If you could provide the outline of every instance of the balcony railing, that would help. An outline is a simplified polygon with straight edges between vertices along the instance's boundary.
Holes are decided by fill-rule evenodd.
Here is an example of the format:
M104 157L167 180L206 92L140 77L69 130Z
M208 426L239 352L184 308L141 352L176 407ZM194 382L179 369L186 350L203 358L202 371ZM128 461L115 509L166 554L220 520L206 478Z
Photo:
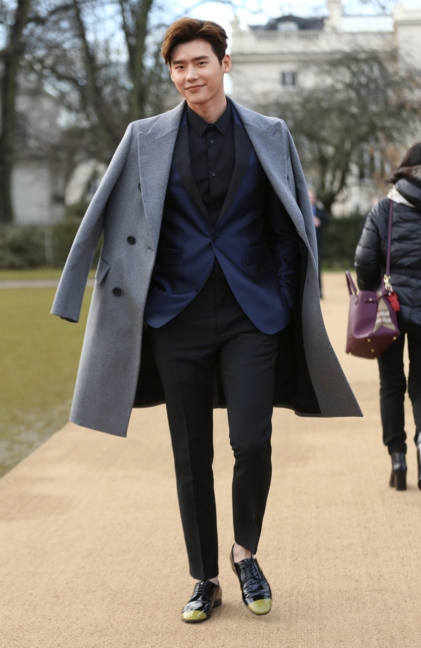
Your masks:
M316 31L300 31L271 31L253 32L253 34L258 41L314 41L318 41L322 32Z

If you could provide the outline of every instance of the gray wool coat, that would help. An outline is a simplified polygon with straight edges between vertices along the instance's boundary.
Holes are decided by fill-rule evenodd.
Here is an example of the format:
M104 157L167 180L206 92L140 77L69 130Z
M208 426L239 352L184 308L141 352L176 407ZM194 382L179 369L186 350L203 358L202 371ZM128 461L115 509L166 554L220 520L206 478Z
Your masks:
M165 401L150 348L145 342L147 335L143 327L143 314L158 244L163 210L173 151L185 102L168 112L130 124L84 217L66 262L52 308L53 314L74 322L78 321L86 283L96 247L102 233L104 237L83 345L70 417L71 421L82 426L125 437L133 406L146 406ZM291 356L291 339L279 356L279 373L288 355L289 370L278 382L287 385L296 365L303 367L296 377L295 391L290 398L280 393L273 404L293 408L299 414L329 417L346 416L361 416L361 411L343 373L327 336L320 310L315 229L304 177L296 149L285 123L280 119L263 116L234 103L269 180L292 220L301 239L303 266L297 321L298 340L296 357ZM304 384L308 383L308 395L300 399L296 395ZM223 393L214 404L224 406Z

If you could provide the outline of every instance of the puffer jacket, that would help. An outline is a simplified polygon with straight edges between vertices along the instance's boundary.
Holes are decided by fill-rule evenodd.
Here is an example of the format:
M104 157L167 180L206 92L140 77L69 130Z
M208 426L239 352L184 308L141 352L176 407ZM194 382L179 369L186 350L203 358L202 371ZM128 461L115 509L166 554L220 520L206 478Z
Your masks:
M394 202L392 235L390 284L397 294L401 307L398 316L399 321L421 325L421 187L409 173L407 178L400 178L394 187L400 195L413 206ZM381 278L385 271L387 248L389 206L391 201L387 198L380 201L369 213L356 250L355 263L358 285L361 290L376 290L380 286Z

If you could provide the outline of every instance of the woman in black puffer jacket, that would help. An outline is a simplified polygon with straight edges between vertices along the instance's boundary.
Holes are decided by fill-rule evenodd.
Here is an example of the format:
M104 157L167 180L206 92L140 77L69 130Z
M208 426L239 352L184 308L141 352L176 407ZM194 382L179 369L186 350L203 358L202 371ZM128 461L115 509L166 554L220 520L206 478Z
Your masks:
M393 186L386 199L380 201L369 213L356 251L355 263L358 285L361 290L377 290L385 270L387 245L389 206L393 200L393 220L390 282L399 299L400 305L398 320L401 335L378 359L380 378L380 404L384 443L388 448L392 461L391 486L399 490L406 490L406 437L404 419L404 401L407 383L404 371L403 358L405 339L407 339L410 364L408 379L408 391L412 404L416 428L415 441L417 448L418 474L418 486L421 490L421 255L421 142L408 149L401 165L388 180Z

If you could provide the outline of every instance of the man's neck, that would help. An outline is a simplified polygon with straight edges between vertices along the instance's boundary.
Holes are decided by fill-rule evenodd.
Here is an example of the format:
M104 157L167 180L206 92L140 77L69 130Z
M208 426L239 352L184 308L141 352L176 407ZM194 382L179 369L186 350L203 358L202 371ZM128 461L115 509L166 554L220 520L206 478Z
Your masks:
M210 124L214 124L222 116L225 111L227 107L227 99L224 93L217 101L214 98L211 102L207 102L202 104L190 104L187 102L191 110L201 117L205 121Z

